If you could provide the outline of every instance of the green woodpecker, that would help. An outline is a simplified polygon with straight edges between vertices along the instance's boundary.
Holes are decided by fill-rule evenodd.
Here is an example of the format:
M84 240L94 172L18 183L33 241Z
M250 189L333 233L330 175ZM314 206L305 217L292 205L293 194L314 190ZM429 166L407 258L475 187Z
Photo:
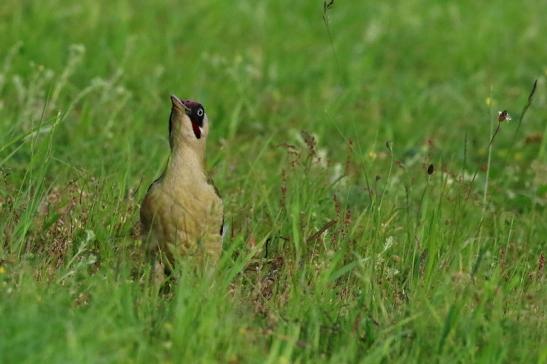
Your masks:
M206 142L210 126L204 107L200 103L189 100L181 100L175 96L171 96L172 107L169 122L169 142L171 151L169 160L163 173L149 188L141 206L140 213L144 243L149 252L160 256L160 262L165 269L170 268L174 262L174 256L195 256L199 263L216 263L221 253L223 228L223 203L216 190L206 175L205 160Z

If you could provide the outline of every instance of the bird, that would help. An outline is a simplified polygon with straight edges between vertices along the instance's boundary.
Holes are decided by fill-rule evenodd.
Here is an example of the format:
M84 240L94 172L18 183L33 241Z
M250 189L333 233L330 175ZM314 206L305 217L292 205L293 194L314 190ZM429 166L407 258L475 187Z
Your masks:
M171 111L169 119L169 136L170 156L162 175L151 184L141 204L140 215L142 239L146 252L153 257L155 271L162 270L168 274L173 270L175 257L188 256L194 258L198 265L215 265L218 261L221 253L224 218L223 202L218 191L207 174L205 168L206 141L210 130L210 123L204 105L192 100L183 100L172 94L171 99Z

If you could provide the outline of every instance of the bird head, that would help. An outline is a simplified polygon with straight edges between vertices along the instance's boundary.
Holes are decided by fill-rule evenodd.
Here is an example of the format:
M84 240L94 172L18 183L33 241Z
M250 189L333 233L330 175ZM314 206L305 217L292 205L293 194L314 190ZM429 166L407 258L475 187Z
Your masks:
M169 124L169 139L171 148L178 146L185 145L192 147L203 148L209 129L209 122L203 106L198 102L190 100L180 100L177 96L171 95L172 106Z

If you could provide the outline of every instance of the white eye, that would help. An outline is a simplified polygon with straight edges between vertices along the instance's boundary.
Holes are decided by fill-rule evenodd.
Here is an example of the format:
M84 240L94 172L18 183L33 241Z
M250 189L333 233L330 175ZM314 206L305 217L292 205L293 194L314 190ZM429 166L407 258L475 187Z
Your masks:
M198 109L197 114L198 117L202 117L204 113L203 109L199 108L201 109Z

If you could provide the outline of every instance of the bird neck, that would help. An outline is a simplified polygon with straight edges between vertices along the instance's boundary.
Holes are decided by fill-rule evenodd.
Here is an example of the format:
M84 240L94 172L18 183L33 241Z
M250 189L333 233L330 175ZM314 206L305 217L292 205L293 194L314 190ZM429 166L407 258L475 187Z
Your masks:
M205 168L204 164L205 156L205 143L197 145L191 146L186 145L176 146L172 148L169 160L165 173L165 178L171 180L176 180L178 184L182 181L206 180Z

